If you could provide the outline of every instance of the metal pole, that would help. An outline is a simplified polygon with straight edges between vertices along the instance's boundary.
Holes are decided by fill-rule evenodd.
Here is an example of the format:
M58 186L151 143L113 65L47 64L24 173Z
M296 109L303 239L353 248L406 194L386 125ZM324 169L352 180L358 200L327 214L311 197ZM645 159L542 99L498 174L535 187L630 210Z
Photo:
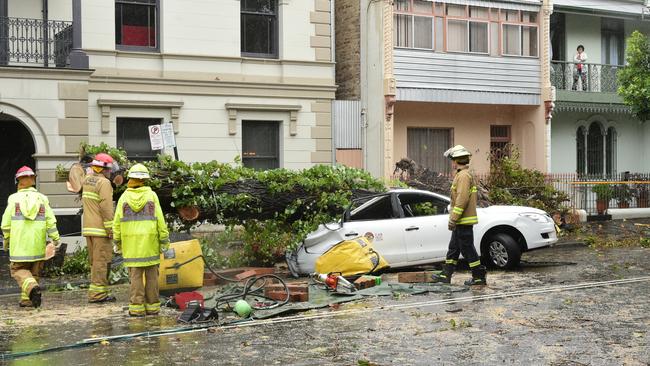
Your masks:
M42 0L42 19L43 23L42 27L43 37L43 58L44 66L48 68L49 56L49 32L48 25L49 21L48 8L48 0Z

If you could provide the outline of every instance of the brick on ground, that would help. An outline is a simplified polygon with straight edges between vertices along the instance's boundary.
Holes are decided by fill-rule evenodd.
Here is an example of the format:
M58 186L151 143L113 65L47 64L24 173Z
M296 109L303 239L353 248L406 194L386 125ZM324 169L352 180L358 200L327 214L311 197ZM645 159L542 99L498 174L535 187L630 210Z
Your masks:
M424 283L433 282L431 275L436 272L430 271L421 271L419 272L403 272L398 274L398 282L405 283Z

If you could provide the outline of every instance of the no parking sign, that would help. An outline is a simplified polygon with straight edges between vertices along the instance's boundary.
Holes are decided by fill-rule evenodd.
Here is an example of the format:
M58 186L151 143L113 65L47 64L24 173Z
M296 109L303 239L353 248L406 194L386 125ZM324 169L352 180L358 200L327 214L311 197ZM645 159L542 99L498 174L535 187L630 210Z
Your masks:
M148 127L151 147L152 150L162 150L164 146L161 125L151 125Z

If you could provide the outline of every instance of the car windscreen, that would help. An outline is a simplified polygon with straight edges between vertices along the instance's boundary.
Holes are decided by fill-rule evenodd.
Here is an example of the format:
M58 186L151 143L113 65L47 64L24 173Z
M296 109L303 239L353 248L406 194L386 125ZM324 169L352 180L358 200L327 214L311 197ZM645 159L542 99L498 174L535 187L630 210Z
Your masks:
M359 202L353 204L348 221L377 220L394 218L390 195L386 195L384 196L374 197L360 205Z

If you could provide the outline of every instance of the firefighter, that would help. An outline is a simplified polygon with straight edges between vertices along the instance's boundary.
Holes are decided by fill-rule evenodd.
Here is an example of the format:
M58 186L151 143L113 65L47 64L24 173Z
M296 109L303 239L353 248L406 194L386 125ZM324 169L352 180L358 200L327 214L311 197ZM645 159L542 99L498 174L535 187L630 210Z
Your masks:
M112 257L112 246L111 242L113 219L113 189L109 178L115 161L109 154L99 153L94 158L90 164L91 166L88 175L84 178L82 191L83 217L83 225L82 234L86 239L91 269L91 275L88 297L89 303L113 302L117 299L109 293L108 279Z
M122 254L125 266L129 269L130 285L130 294L129 315L136 317L147 315L158 315L160 310L158 280L159 272L160 254L169 249L169 233L157 195L149 187L144 185L145 181L151 177L148 170L143 164L135 164L128 172L127 190L122 194L117 204L113 227L114 252Z
M477 209L477 188L472 175L469 171L469 165L471 154L463 145L456 145L445 152L444 156L449 158L453 161L456 172L451 189L451 200L448 227L452 234L442 273L438 275L433 275L433 282L450 283L461 253L468 262L472 273L472 279L465 282L465 285L486 285L486 269L482 264L474 246L473 225L478 224Z
M40 193L34 188L36 176L33 170L26 166L22 166L17 172L15 176L17 183L17 192L9 196L7 207L2 217L1 226L4 238L5 248L9 247L11 276L16 280L21 289L20 307L31 307L38 308L41 304L41 292L38 282L39 275L43 268L46 256L46 241L48 236L53 242L54 246L58 248L60 237L56 225L56 220L46 196Z

